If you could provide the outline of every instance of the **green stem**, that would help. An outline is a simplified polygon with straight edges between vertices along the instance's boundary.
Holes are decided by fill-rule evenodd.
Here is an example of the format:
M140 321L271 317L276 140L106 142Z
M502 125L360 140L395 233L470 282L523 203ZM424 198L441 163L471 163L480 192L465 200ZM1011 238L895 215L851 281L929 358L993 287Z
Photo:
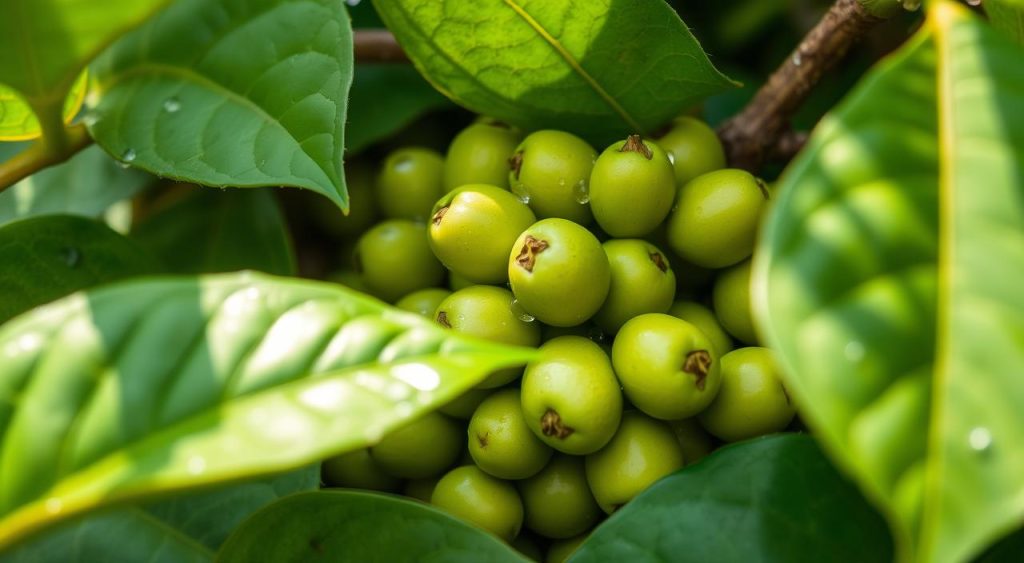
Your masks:
M6 161L0 163L0 192L15 184L19 181L46 167L63 162L89 145L93 141L82 123L65 128L62 122L59 133L48 132L44 124L43 128L45 136L33 143L30 147Z

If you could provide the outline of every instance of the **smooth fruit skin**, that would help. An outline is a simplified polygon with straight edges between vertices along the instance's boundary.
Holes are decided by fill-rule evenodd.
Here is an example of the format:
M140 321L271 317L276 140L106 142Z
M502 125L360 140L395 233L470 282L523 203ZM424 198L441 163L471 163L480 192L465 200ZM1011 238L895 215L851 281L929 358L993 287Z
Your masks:
M609 442L618 427L622 411L622 394L610 361L604 350L591 340L577 336L562 336L549 341L539 348L541 357L527 366L521 384L522 409L527 423L534 434L553 448L567 454L584 455L596 451Z
M357 243L355 253L356 265L362 279L373 294L386 301L393 303L402 297L417 290L438 285L443 281L444 269L431 252L423 225L406 220L395 219L381 222L362 235Z
M512 306L513 294L506 289L493 286L478 285L457 291L444 300L435 312L434 318L438 324L462 333L499 343L529 347L536 347L540 342L540 328L537 322L527 322L518 317ZM496 371L477 387L486 388L498 387L515 379L522 373L522 368L512 368Z
M445 416L432 412L388 434L376 445L370 448L370 457L386 472L397 477L417 479L431 477L439 474L452 465L458 458L464 443L463 432L458 424Z
M723 169L705 174L692 180L680 188L674 209L668 220L668 239L672 249L688 262L707 268L721 268L733 265L751 256L756 238L758 224L769 195L763 183L748 172L736 169Z
M609 514L629 501L656 481L682 467L684 460L675 435L665 422L653 419L636 411L629 411L624 414L618 431L609 444L599 451L586 457L585 464L587 479L591 490L600 507Z
M543 563L567 563L570 558L590 535L585 533L572 538L551 542Z
M454 137L448 149L444 164L443 179L445 189L450 190L468 184L490 184L508 190L509 159L522 138L521 132L495 120L481 119L469 126Z
M659 419L674 420L693 416L705 408L714 398L720 385L718 358L709 339L695 326L685 321L665 314L645 314L631 319L619 331L612 345L612 361L615 372L629 401L644 413Z
M707 456L714 448L714 440L699 423L696 418L687 418L682 420L670 421L669 423L678 440L686 465L690 465Z
M425 288L427 289L418 290L405 296L395 304L396 307L419 315L428 318L433 318L435 312L440 303L449 296L452 292L442 288Z
M455 516L478 526L507 541L513 540L520 531L523 520L523 508L521 500L515 488L512 484L489 475L474 465L466 465L454 469L442 477L436 486L431 498L431 503Z
M673 303L676 287L676 279L666 255L654 245L639 239L612 239L602 244L611 268L611 281L607 298L592 320L607 333L614 333L629 319L644 313L665 313Z
M710 340L716 353L716 357L720 358L734 348L732 340L722 327L718 320L710 309L699 303L692 301L676 301L669 310L668 314L688 322L700 329Z
M362 449L325 459L321 467L321 475L325 484L332 487L342 487L374 490L388 492L397 491L401 485L401 480L387 473L371 458L367 449Z
M796 413L782 382L776 360L769 348L749 347L735 350L725 355L721 361L722 385L717 397L699 417L700 423L708 432L725 441L737 441L784 430Z
M416 147L397 149L386 157L376 179L377 200L384 217L424 221L429 217L434 204L446 191L443 186L442 178L444 163L443 157L434 150Z
M545 537L556 539L565 539L582 533L591 528L601 516L601 511L588 486L583 459L575 456L557 455L536 475L518 483L520 494L525 508L525 524L527 528Z
M509 183L512 192L528 199L528 204L539 218L561 217L585 226L594 220L588 204L590 175L598 154L589 144L572 134L554 130L542 130L529 134L516 149L510 161Z
M566 327L579 325L594 315L605 301L610 285L610 268L607 257L599 241L587 229L565 219L551 218L539 221L528 228L517 239L507 260L507 270L512 291L521 307L542 322L553 326Z
M670 130L655 142L671 156L677 185L681 186L700 175L726 167L726 158L724 149L716 133L704 121L688 116L682 116L675 119Z
M642 237L652 232L668 215L676 194L674 169L665 152L654 143L640 140L638 136L632 136L629 140L613 144L599 156L592 171L590 185L590 206L596 221L605 232L615 238L629 238Z
M483 401L473 414L468 426L468 451L479 468L492 475L504 479L525 479L537 473L546 465L553 452L532 433L525 420L520 405L520 389L506 389L496 392Z
M750 284L751 262L748 260L720 273L714 284L712 292L712 299L715 314L723 328L736 339L748 344L757 344L758 340L752 317L750 291Z
M448 193L435 204L428 227L430 247L438 259L451 271L475 283L484 284L503 284L507 279L508 255L520 234L536 221L533 212L513 194L492 185L474 184L460 187Z

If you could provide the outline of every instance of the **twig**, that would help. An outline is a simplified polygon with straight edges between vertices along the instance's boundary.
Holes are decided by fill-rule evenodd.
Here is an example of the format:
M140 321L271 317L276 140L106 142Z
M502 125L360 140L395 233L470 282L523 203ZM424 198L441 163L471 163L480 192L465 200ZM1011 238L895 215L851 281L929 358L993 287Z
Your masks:
M354 57L356 62L363 63L409 63L408 57L391 32L381 29L363 29L354 31Z
M779 151L775 146L788 130L791 117L806 99L823 74L837 64L857 40L883 19L870 14L857 0L837 0L821 20L808 34L782 65L773 74L744 109L720 127L718 133L725 147L730 165L754 171L768 158Z
M59 153L51 150L39 139L26 149L8 160L0 162L0 192L15 184L19 181L42 169L65 161L91 144L92 139L82 124L70 126L66 131L66 141Z

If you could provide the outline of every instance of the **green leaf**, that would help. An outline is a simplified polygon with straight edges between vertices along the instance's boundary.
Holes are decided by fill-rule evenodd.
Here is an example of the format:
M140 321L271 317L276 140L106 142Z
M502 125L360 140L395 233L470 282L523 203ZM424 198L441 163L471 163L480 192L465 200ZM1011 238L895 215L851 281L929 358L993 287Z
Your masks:
M373 445L389 431L465 392L495 370L525 363L534 357L534 351L473 340L341 286L247 273L227 275L135 281L75 295L0 325L0 550L55 522L105 506L186 489L290 470L342 452Z
M92 146L80 152L65 163L44 169L0 193L0 224L19 218L48 214L72 214L95 218L100 217L115 203L131 198L153 181L152 177L135 170L121 168L98 147Z
M32 139L41 135L41 129L39 121L32 109L22 96L10 88L0 84L0 141L8 141ZM88 73L83 71L67 93L62 110L62 117L65 124L71 122L80 109L83 103L88 84Z
M889 515L903 560L963 561L1018 525L1024 514L1024 382L1016 373L1024 361L1024 196L1024 75L1019 72L1020 49L954 2L935 3L926 26L909 44L873 72L816 131L804 153L785 174L755 257L754 301L763 335L780 353L801 412L839 464L854 475L869 496Z
M129 277L157 272L161 268L140 246L96 220L68 215L48 215L16 221L0 227L0 324L34 307L83 289Z
M208 563L213 561L216 551L232 531L250 514L286 495L315 489L319 483L319 466L313 466L265 480L232 485L211 491L180 496L146 506L123 507L63 524L0 557L0 563L91 563L99 561L107 563L124 562Z
M1020 44L1024 46L1024 0L985 0L984 8L993 26L1006 34Z
M251 269L273 274L290 275L295 274L295 261L287 228L271 189L235 190L213 190L196 188L174 204L141 222L131 236L164 260L172 273L214 273Z
M430 561L450 563L525 563L525 559L496 537L423 503L380 494L348 491L322 491L295 495L279 501L256 513L229 538L216 560L221 563L263 561L301 561L322 560L337 563L376 561L395 563Z
M581 0L558 2L547 0L374 0L378 11L422 74L452 100L476 112L487 114L528 129L563 129L606 142L636 132L649 132L701 99L734 86L732 82L716 70L678 15L661 0Z
M352 111L346 128L347 150L349 154L356 153L373 143L388 137L427 112L447 106L449 102L439 94L409 66L389 64L361 64L356 66L349 104Z
M609 561L699 563L713 561L720 563L762 561L855 563L892 560L892 544L884 521L866 502L853 485L843 479L824 456L812 438L806 435L782 434L731 445L653 485L598 527L570 560L574 563Z
M352 77L352 41L349 21L342 2L335 0L180 0L142 27L122 38L94 64L99 101L94 109L90 131L109 154L158 175L213 186L289 186L309 189L325 195L341 207L347 208L347 197L341 168L347 95Z
M39 123L25 111L29 108L44 115L35 116L45 121L58 123L76 113L81 104L85 81L83 70L90 60L120 35L143 22L166 4L169 0L109 0L99 3L76 0L4 0L3 16L0 20L0 78L9 89L0 88L0 138L27 138L33 130L38 131ZM21 134L8 136L12 127ZM73 87L78 91L74 96L68 96ZM73 101L69 112L68 99Z

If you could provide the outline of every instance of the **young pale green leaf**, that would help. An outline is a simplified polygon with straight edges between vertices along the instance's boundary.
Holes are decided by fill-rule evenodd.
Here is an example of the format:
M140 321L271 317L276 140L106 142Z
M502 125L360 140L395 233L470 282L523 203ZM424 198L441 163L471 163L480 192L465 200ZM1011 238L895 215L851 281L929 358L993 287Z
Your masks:
M319 484L319 466L312 466L269 479L226 486L212 491L183 495L148 505L117 508L97 515L91 515L62 524L0 556L0 563L93 563L98 562L211 563L219 547L242 521L257 510L287 495L316 489Z
M985 0L984 8L993 26L1011 37L1019 44L1024 45L1024 0Z
M100 147L92 146L80 152L65 163L45 169L14 185L0 193L0 225L15 219L48 214L72 214L95 218L103 216L115 203L131 198L150 184L153 178L137 170L120 168Z
M271 189L233 190L212 190L196 188L181 200L149 217L136 226L131 237L160 257L173 273L215 273L251 269L279 275L294 275L295 262L287 227Z
M341 167L348 91L353 74L351 27L342 2L333 0L181 0L113 45L94 65L98 100L88 121L95 139L115 157L158 175L214 186L289 186L315 190L347 209L347 197Z
M606 0L449 0L374 0L378 11L422 74L451 99L476 112L487 114L528 129L562 128L605 143L633 132L650 132L698 100L733 87L733 83L715 69L687 27L664 1Z
M162 268L141 246L97 221L82 217L67 215L47 215L16 221L0 227L0 324L34 307L83 289L129 277L155 273Z
M0 82L11 90L0 88L0 139L28 138L39 133L38 117L55 124L74 115L81 106L85 83L83 69L101 50L122 34L141 23L167 4L169 0L107 0L101 3L85 2L78 0L5 0L0 19ZM30 115L29 108L44 115ZM73 95L68 94L73 88L78 91Z
M392 563L431 561L450 563L526 563L526 559L496 537L423 503L380 494L349 491L321 491L290 496L262 509L245 522L226 542L217 558L220 563L263 561L301 561L322 560L337 563L359 563L367 561L385 561Z
M939 1L933 7L927 24L908 45L877 69L818 129L805 151L785 175L755 258L754 301L763 335L780 352L801 411L839 463L848 469L890 518L903 559L940 562L965 560L1020 523L1024 510L1024 416L1018 407L1024 400L1024 381L1014 374L1024 362L1024 276L1024 74L1019 72L1020 49L957 4Z
M356 67L349 103L351 110L346 129L347 153L356 153L370 145L396 132L424 113L450 105L446 98L440 95L409 66L386 64L361 64Z
M49 524L113 503L296 468L337 453L372 445L389 431L465 392L495 370L528 362L535 352L470 339L338 285L244 273L218 276L135 281L74 295L0 326L0 550Z
M852 484L844 480L827 460L811 436L786 434L755 439L720 449L702 461L656 483L598 527L569 561L576 563L615 561L698 563L712 561L720 563L760 561L861 563L892 560L892 543L884 520L872 509Z

